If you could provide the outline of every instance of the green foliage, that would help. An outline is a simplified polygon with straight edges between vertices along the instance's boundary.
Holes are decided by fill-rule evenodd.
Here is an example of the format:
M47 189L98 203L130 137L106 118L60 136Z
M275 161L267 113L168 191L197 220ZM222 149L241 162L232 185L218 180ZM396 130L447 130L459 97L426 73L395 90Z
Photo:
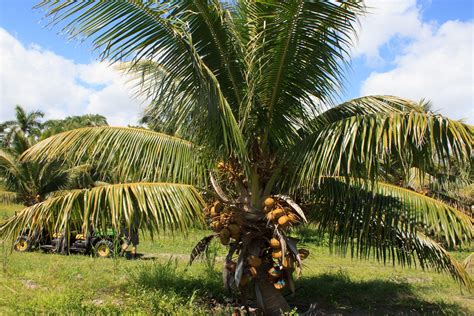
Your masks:
M43 129L41 135L41 139L45 139L53 135L70 130L85 127L91 127L108 125L106 118L104 116L96 114L85 114L87 115L75 116L69 116L64 119L52 120L45 121L42 125Z
M91 38L95 49L101 50L103 59L120 63L133 78L138 93L151 101L146 113L147 121L179 137L138 129L101 127L80 129L59 134L37 144L24 155L24 159L43 161L60 158L75 164L87 162L116 172L118 183L109 195L107 186L58 196L38 206L37 226L45 220L55 227L64 227L74 213L87 223L107 224L113 219L131 224L134 217L153 214L153 223L146 228L176 227L173 213L181 214L182 210L173 207L186 203L184 211L187 216L201 213L202 199L196 193L211 191L203 177L204 172L213 170L218 161L234 166L230 191L235 192L246 211L262 216L261 201L270 194L288 194L313 215L318 230L329 235L329 243L368 259L373 252L381 262L388 259L403 266L415 263L449 272L468 287L471 282L466 272L431 236L442 236L448 244L463 243L472 236L472 220L451 207L412 191L377 182L390 178L396 166L406 172L415 167L423 174L442 167L447 173L453 165L468 173L472 159L473 127L431 112L425 101L418 103L391 96L369 96L334 105L333 101L343 83L344 71L357 21L365 9L362 1L241 1L231 2L186 0L159 2L138 1L60 2L42 1L39 5L54 24L60 24L72 38ZM33 213L34 206L3 226L3 232L11 232L25 224ZM48 207L60 212L62 216L48 217ZM140 181L162 181L171 183L139 184ZM177 194L168 188L178 186L184 190ZM148 189L159 197L157 201L149 198Z

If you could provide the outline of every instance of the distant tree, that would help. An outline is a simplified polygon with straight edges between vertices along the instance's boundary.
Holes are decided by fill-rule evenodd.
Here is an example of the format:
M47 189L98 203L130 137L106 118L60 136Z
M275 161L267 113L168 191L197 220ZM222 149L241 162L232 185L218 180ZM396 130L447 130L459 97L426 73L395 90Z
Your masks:
M0 201L7 201L21 203L28 207L44 200L52 193L60 190L90 187L94 182L91 176L91 169L90 165L84 164L73 167L66 166L56 160L44 162L20 161L21 154L34 144L34 140L26 135L22 130L18 130L11 134L11 141L8 147L0 148L0 187L4 189L0 191Z
M8 146L17 131L22 131L26 137L38 137L40 133L42 126L40 119L44 117L44 113L42 111L38 111L26 112L24 108L19 105L15 105L15 120L7 121L0 124L0 137L3 143Z
M69 116L64 119L56 120L50 120L46 121L43 125L43 130L41 135L41 139L45 139L55 134L74 129L85 127L92 127L108 125L107 119L104 116L96 114L85 114L87 115L75 116Z

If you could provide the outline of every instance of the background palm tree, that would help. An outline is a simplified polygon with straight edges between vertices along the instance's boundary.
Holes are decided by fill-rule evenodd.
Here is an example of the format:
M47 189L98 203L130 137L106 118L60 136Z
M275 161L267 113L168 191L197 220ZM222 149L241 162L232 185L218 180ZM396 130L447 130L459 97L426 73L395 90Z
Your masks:
M25 136L30 137L38 137L42 126L40 119L43 118L44 114L43 112L39 111L26 112L20 105L15 105L15 120L7 121L0 124L0 140L7 146L12 140L15 136L15 133L19 131L23 132Z
M106 118L104 116L96 114L85 114L87 115L74 116L70 116L63 119L48 120L43 123L43 129L41 135L41 139L45 139L55 134L66 131L70 130L84 127L88 127L101 126L108 125Z
M102 127L73 130L48 138L30 149L23 159L62 159L78 164L86 161L98 169L114 170L117 183L71 192L34 205L6 222L1 229L3 235L14 235L26 224L35 227L50 226L50 231L66 229L71 218L82 221L85 230L90 224L115 227L136 222L149 231L185 230L198 222L208 222L216 233L202 240L192 252L192 259L199 255L215 236L229 247L224 273L226 286L244 293L250 290L266 313L276 314L289 309L280 288L295 289L293 275L301 270L301 260L309 254L291 236L291 228L309 220L315 221L319 231L329 233L331 244L342 252L363 258L371 257L404 265L414 264L446 271L468 287L471 283L468 274L438 243L428 237L432 232L442 232L447 245L460 244L472 237L472 219L447 204L405 188L381 182L382 176L395 158L405 170L415 166L422 172L436 165L448 168L454 160L457 166L467 169L472 158L473 127L426 111L420 104L390 96L369 96L334 105L342 80L358 16L364 13L363 3L356 1L244 1L226 2L197 0L156 2L141 1L40 3L54 23L67 20L66 30L74 37L93 37L96 48L102 49L104 59L127 62L129 74L134 74L140 93L152 101L145 114L149 124L178 137L143 129Z
M30 161L20 161L20 155L32 146L32 139L28 137L21 130L15 132L12 136L9 147L0 148L0 186L4 189L0 191L0 200L4 202L15 202L30 206L45 200L50 195L68 189L89 187L93 186L94 182L91 173L91 168L87 165L80 165L70 168L57 161L49 161L45 163L41 163Z

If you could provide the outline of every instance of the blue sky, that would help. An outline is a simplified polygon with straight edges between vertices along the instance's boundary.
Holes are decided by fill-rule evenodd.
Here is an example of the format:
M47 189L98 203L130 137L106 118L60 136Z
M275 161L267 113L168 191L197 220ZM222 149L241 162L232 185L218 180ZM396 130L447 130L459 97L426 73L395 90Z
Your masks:
M474 34L474 0L372 0L367 2L371 13L361 20L361 31L359 41L354 50L353 60L346 87L341 100L352 98L365 94L393 94L417 100L421 98L432 99L435 109L455 119L465 118L469 123L474 124L473 58ZM107 116L112 124L119 125L135 124L143 105L132 97L124 81L116 71L97 61L97 52L93 52L89 42L68 41L65 35L58 34L59 28L47 28L41 10L31 9L37 1L20 0L0 0L0 101L0 121L12 118L14 104L21 104L30 109L40 109L46 112L47 118L88 113L99 113Z

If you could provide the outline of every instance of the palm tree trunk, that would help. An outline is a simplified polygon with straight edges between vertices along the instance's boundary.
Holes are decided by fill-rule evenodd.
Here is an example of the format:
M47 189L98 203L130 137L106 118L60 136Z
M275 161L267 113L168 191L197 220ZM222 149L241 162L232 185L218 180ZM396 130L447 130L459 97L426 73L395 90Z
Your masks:
M281 315L286 312L289 312L290 310L288 303L280 291L275 288L273 283L268 279L267 275L268 267L261 267L258 272L258 276L256 280L256 291L261 293L256 293L258 302L261 308L263 309L264 315Z

